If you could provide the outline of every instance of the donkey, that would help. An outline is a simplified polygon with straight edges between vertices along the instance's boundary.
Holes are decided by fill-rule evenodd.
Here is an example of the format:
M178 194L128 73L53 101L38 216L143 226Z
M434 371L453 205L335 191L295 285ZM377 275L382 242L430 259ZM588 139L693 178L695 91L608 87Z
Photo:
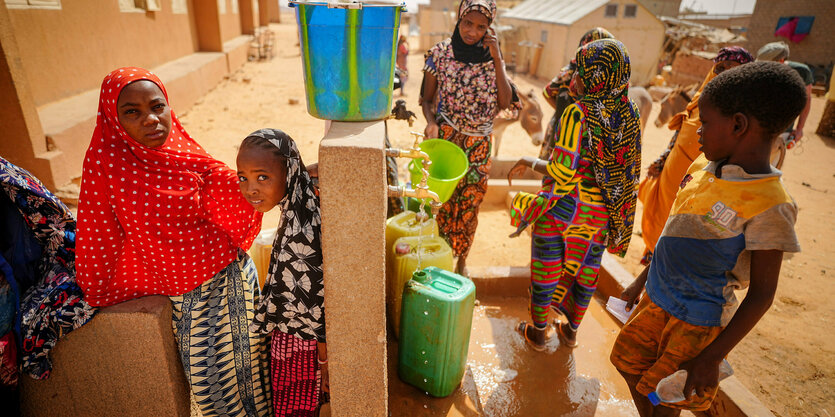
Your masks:
M657 117L654 123L656 127L661 127L669 122L675 115L684 110L689 102L691 101L693 93L682 87L677 87L663 98L660 103L661 108Z
M637 86L635 87L630 87L628 91L628 96L637 106L640 114L641 124L641 128L643 132L648 119L649 115L652 109L652 99L650 95L644 87Z
M518 121L531 138L532 142L536 147L543 143L544 137L542 126L543 113L541 108L535 97L535 91L531 90L526 94L518 94L522 105L521 111L515 112L515 117L509 118L498 116L494 118L493 129L494 142L493 149L493 156L497 156L504 131L508 126Z

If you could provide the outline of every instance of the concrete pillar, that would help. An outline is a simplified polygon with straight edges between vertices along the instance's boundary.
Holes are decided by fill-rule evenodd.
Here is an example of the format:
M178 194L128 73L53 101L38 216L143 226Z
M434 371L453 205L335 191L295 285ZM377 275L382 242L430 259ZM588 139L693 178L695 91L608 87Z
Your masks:
M239 13L241 25L241 33L251 35L255 34L255 28L260 27L259 21L257 0L239 0Z
M333 122L320 145L319 161L324 267L326 323L330 369L331 403L334 416L387 416L388 383L387 378L385 300L385 231L387 187L384 152L386 129L383 121L371 122Z
M34 417L93 416L190 416L189 389L179 356L172 328L172 312L170 300L164 296L148 296L101 309L92 321L61 338L52 352L53 368L50 378L43 380L35 380L27 376L21 376L21 414Z
M221 27L219 9L217 1L195 1L190 4L192 4L197 36L198 50L204 52L223 52L223 42L221 32Z
M48 152L45 135L30 91L28 79L23 70L17 45L5 3L0 5L0 122L4 137L0 142L0 155L11 162L28 170L45 184L50 189L55 190L56 184L50 159L60 152Z
M268 26L270 22L270 3L276 3L276 9L277 7L277 0L258 0L258 19L260 26Z
M268 12L269 22L276 23L281 23L280 15L279 0L268 0Z

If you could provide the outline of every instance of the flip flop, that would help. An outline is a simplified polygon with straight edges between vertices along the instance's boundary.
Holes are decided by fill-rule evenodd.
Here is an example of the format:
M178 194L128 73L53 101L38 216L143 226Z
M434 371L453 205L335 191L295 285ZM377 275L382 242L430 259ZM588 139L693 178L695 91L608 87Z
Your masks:
M555 319L554 324L558 337L561 343L562 344L570 348L576 348L579 344L576 339L572 343L563 332L562 327L563 323L560 319Z
M542 344L539 344L533 340L529 338L527 334L527 330L528 326L533 326L525 321L523 321L518 324L517 330L523 337L529 346L536 351L542 352L546 349L546 345Z

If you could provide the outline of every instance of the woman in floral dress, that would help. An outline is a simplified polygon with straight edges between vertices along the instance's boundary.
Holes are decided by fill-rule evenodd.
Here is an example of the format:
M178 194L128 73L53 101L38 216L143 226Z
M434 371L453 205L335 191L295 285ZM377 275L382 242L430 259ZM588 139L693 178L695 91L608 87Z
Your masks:
M450 244L457 261L456 272L463 274L467 256L477 227L478 209L484 197L491 163L491 155L493 120L498 110L520 105L505 71L505 66L494 30L489 26L496 14L495 0L462 0L458 13L458 20L452 37L439 42L425 53L424 79L422 84L420 101L427 124L424 132L427 138L440 138L453 142L465 151L469 160L469 168L451 197L442 207L437 217L440 232Z

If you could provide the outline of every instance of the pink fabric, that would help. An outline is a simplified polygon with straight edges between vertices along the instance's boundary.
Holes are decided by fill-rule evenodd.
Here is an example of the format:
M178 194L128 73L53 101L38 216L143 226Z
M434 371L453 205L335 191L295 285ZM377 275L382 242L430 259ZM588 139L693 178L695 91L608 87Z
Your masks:
M83 165L83 177L79 199L76 266L78 283L84 292L86 301L93 306L106 306L150 294L180 295L194 289L213 276L236 258L238 248L248 249L260 229L262 215L246 202L240 192L236 173L224 164L210 156L183 128L173 111L171 131L162 147L151 148L141 144L129 136L118 121L117 103L120 92L131 82L145 79L154 82L168 98L167 92L157 76L142 68L128 67L115 70L104 78L101 88L97 122Z
M17 363L17 349L13 331L9 331L4 336L0 337L0 386L15 387L18 383L19 375Z
M272 333L271 364L273 403L276 417L313 417L319 404L321 377L317 360L318 354L317 342L313 340L304 340L277 330Z
M786 23L775 31L775 36L780 36L785 37L796 43L802 41L809 33L795 33L799 20L798 18L792 18Z

